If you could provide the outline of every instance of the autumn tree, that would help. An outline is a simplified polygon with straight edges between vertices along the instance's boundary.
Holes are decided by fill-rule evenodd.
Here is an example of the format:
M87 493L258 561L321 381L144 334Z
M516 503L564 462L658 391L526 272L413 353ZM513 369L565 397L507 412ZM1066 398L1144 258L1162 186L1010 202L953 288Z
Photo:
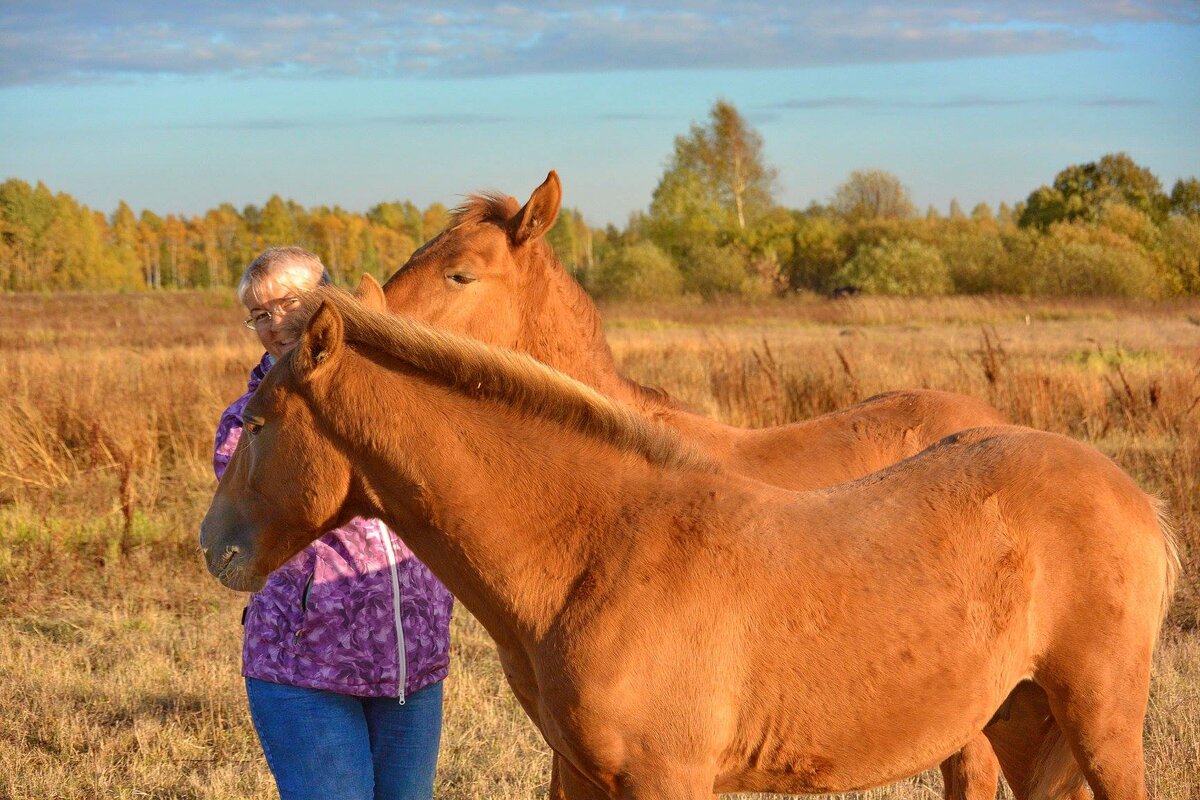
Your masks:
M299 243L299 226L289 202L285 202L278 194L271 196L263 207L257 227L262 246L287 246Z
M970 214L972 221L982 224L992 224L995 220L991 207L985 202L980 202L974 206Z
M845 182L836 189L832 206L846 221L857 222L868 220L903 219L915 216L916 210L907 189L895 175L880 169L854 170Z
M738 193L712 155L731 139L732 106L717 104L708 123L677 139L677 156L656 191L651 213L634 212L624 227L590 228L578 210L564 209L547 237L567 266L588 289L607 296L651 298L683 293L708 298L732 294L747 298L796 289L823 291L845 284L891 294L993 293L1159 297L1200 293L1200 182L1195 177L1177 180L1167 198L1154 176L1121 153L1069 168L1014 207L977 204L967 216L956 202L945 217L935 210L918 219L899 179L880 171L856 172L840 189L832 205L811 204L801 212L772 204L767 191ZM90 208L66 194L11 178L0 184L0 291L232 286L245 266L266 244L297 244L319 253L339 283L353 283L365 271L385 279L407 260L417 245L445 227L450 213L439 203L422 209L407 200L376 204L366 214L335 207L308 208L277 196L239 210L229 204L188 216L135 211L122 201L110 215Z
M141 263L139 257L138 225L136 216L130 207L125 201L121 200L112 215L110 222L111 237L116 259L132 274L137 275L140 271Z
M245 221L231 204L223 203L218 208L207 211L204 216L202 225L203 251L207 266L206 271L210 285L233 285L239 278L242 270L256 254L252 238Z
M24 290L43 288L48 282L55 257L50 251L51 244L45 240L55 217L55 205L53 193L40 181L36 187L18 179L9 179L0 185L0 218L3 222L4 255L7 260L5 289Z
M426 231L423 211L410 201L390 201L377 204L366 211L368 220L376 225L384 227L409 238L419 244L432 237L437 231Z
M151 211L145 209L139 217L138 228L139 253L145 285L151 288L162 288L162 257L160 244L163 227L163 220Z
M423 243L439 233L449 224L450 212L442 203L434 202L425 209L421 216L421 223L422 227L420 235L416 237L419 244Z

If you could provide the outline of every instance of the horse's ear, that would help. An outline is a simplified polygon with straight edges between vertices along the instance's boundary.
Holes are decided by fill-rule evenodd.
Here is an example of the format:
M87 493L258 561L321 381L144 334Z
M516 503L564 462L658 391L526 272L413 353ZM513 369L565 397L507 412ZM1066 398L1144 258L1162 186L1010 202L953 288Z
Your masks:
M302 378L308 378L339 353L344 345L344 325L340 313L327 301L323 301L309 321L296 347L292 362L294 370Z
M382 287L374 277L368 273L364 273L354 295L369 309L374 311L383 312L387 310L385 297Z
M550 230L557 218L560 208L562 195L561 184L556 172L551 170L545 180L532 194L529 200L508 223L508 233L513 246L518 247L533 239L540 237Z

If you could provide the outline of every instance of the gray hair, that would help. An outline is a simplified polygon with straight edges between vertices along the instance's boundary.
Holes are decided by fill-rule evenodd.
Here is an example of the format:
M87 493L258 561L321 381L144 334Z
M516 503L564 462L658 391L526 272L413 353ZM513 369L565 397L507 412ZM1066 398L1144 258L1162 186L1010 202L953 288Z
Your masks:
M306 290L331 283L331 278L318 256L304 248L293 246L268 248L252 261L245 271L237 288L238 301L245 304L247 295L255 288L281 268L297 266L308 271L311 281L311 286L293 287L299 290Z

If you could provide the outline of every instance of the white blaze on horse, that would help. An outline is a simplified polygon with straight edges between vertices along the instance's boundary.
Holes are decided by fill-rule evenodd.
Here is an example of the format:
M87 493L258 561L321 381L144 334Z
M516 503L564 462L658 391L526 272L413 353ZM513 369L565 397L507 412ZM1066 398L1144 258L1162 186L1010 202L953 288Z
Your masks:
M565 796L694 800L729 791L839 792L881 785L937 764L1004 715L1028 727L1018 739L993 742L1007 773L1026 776L1021 789L1038 798L1078 782L1079 768L1100 800L1141 800L1145 797L1142 735L1153 650L1179 564L1153 500L1101 453L1062 437L1017 427L969 431L865 479L802 494L751 480L694 451L672 431L527 357L367 309L346 294L324 290L296 348L271 370L245 409L247 430L202 525L201 541L210 571L229 587L248 591L308 542L354 515L378 516L395 528L494 637L511 687L562 763Z

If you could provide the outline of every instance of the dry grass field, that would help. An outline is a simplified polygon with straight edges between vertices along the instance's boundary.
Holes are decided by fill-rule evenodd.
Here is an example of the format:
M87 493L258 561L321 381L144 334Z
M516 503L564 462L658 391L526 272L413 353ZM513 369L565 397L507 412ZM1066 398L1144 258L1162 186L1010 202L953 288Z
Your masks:
M212 488L211 439L218 413L239 392L259 351L227 294L168 293L153 295L0 296L0 798L269 798L275 791L251 728L239 675L241 598L211 581L198 559L195 534ZM1170 503L1184 544L1185 573L1158 653L1146 737L1152 797L1194 800L1200 784L1200 301L1160 304L969 299L832 301L797 298L758 306L617 306L605 310L614 351L627 374L670 391L697 409L748 427L775 424L823 413L892 387L939 387L983 396L1020 423L1065 433L1100 448ZM478 800L545 796L546 750L504 686L488 637L460 607L455 619L453 669L447 683L447 717L437 797ZM939 797L937 770L860 796L878 799ZM1063 475L1064 492L1079 489Z

